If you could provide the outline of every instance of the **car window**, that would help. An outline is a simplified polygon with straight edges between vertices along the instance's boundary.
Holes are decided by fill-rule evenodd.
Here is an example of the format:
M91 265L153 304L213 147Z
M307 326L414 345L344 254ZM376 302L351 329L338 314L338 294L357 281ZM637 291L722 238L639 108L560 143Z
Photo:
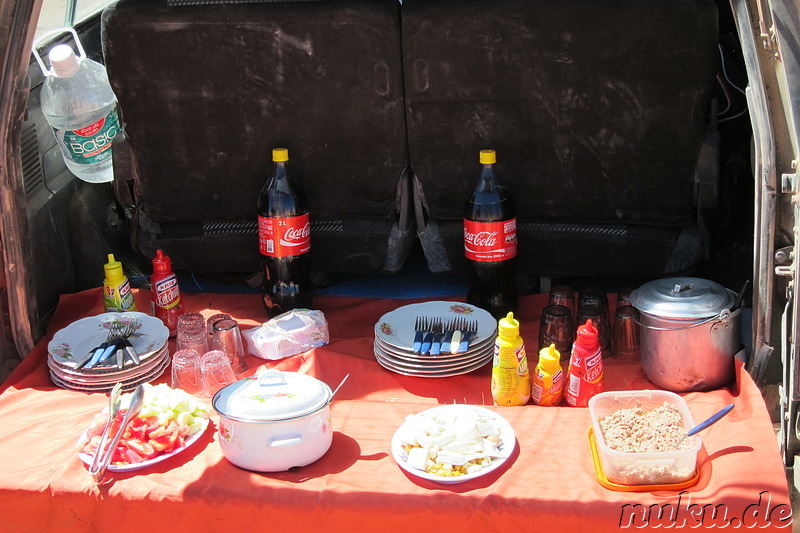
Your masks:
M65 26L72 26L91 17L115 0L43 0L42 9L36 29L36 38L48 31Z

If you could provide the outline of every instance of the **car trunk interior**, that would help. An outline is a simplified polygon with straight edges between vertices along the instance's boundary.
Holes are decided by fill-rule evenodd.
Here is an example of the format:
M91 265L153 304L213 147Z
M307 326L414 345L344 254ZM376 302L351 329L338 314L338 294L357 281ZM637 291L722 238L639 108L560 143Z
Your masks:
M106 255L112 253L122 262L134 288L149 288L150 258L161 248L173 259L183 291L259 291L255 211L257 195L268 174L270 148L286 145L311 203L314 282L318 293L398 297L457 295L466 293L461 219L464 197L478 175L477 151L496 148L499 174L517 196L520 250L518 284L525 293L545 292L553 285L596 286L612 293L661 277L689 275L713 280L736 292L746 285L742 339L752 363L754 310L773 298L756 279L760 177L755 176L753 121L748 110L748 71L733 6L712 0L506 1L360 0L193 5L179 0L121 0L76 28L89 57L106 64L126 131L114 143L115 182L95 185L78 180L67 170L39 103L44 75L33 59L28 66L25 114L12 136L19 145L17 240L9 240L8 212L4 212L5 292L11 308L0 321L7 346L13 337L21 353L41 339L61 295L101 286ZM776 340L773 354L759 370L759 380L776 424L782 415L776 392L784 377ZM770 245L776 250L793 246L792 220L778 219ZM766 329L775 333L784 300L776 301ZM13 369L17 356L4 349L3 378ZM787 281L777 281L772 294L783 294Z

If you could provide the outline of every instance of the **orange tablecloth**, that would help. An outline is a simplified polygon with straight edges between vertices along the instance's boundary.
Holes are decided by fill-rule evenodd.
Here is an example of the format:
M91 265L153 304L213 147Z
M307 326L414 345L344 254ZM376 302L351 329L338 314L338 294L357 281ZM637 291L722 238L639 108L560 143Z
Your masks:
M704 451L699 482L684 492L623 493L605 489L595 478L587 437L591 419L586 408L492 407L490 391L490 365L469 375L434 379L404 377L380 368L372 354L374 322L384 313L410 301L321 297L314 303L328 318L332 341L326 346L273 364L249 355L250 373L266 365L309 373L334 386L349 372L350 378L332 403L333 445L322 459L293 473L259 474L236 468L220 454L215 421L195 446L161 463L137 472L111 475L111 481L98 488L75 453L76 438L108 401L105 395L67 391L52 385L46 367L47 342L57 330L82 317L102 313L99 289L63 297L46 336L0 389L0 458L0 531L27 532L97 531L123 533L129 531L333 531L362 532L608 531L626 527L725 524L788 526L791 514L786 481L775 435L760 393L747 374L739 367L736 384L727 389L685 395L695 420L702 420L732 401L736 406L729 416L703 433ZM454 485L435 484L409 476L396 465L389 452L391 437L406 415L437 405L454 402L489 406L508 420L516 432L518 448L504 467L482 479ZM204 313L228 312L246 328L265 320L258 295L186 294L186 308ZM606 361L606 383L609 390L652 388L637 362ZM527 296L521 301L522 336L533 346L543 297ZM147 292L137 294L138 309L148 309ZM158 381L168 381L167 371Z

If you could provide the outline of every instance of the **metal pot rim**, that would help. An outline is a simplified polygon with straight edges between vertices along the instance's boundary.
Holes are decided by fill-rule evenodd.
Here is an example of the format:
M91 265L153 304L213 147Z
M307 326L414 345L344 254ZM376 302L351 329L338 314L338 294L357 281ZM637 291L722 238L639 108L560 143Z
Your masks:
M657 321L676 324L676 327L657 327L651 324L646 323L639 318L633 318L641 327L652 330L659 331L677 331L689 329L711 323L718 324L726 323L741 314L742 309L740 308L732 311L725 309L716 314L709 317L665 317L651 313L640 311L641 318L651 318Z
M736 293L712 281L699 278L683 277L679 278L667 278L649 282L631 292L631 304L642 313L658 317L677 320L688 319L713 319L721 315L724 311L730 312L737 299Z

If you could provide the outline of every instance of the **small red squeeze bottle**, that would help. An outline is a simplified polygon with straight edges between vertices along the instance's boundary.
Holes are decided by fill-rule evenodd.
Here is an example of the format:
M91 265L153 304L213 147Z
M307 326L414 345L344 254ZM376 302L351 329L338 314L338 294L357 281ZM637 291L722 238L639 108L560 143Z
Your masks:
M185 312L181 299L179 286L175 275L172 270L170 258L159 249L152 261L153 269L151 280L151 289L152 311L153 316L160 319L168 329L170 338L176 335L178 317Z
M569 405L575 407L586 407L590 398L604 390L603 377L602 352L599 342L598 332L590 319L578 328L575 343L574 341L569 364L567 387L563 395Z

